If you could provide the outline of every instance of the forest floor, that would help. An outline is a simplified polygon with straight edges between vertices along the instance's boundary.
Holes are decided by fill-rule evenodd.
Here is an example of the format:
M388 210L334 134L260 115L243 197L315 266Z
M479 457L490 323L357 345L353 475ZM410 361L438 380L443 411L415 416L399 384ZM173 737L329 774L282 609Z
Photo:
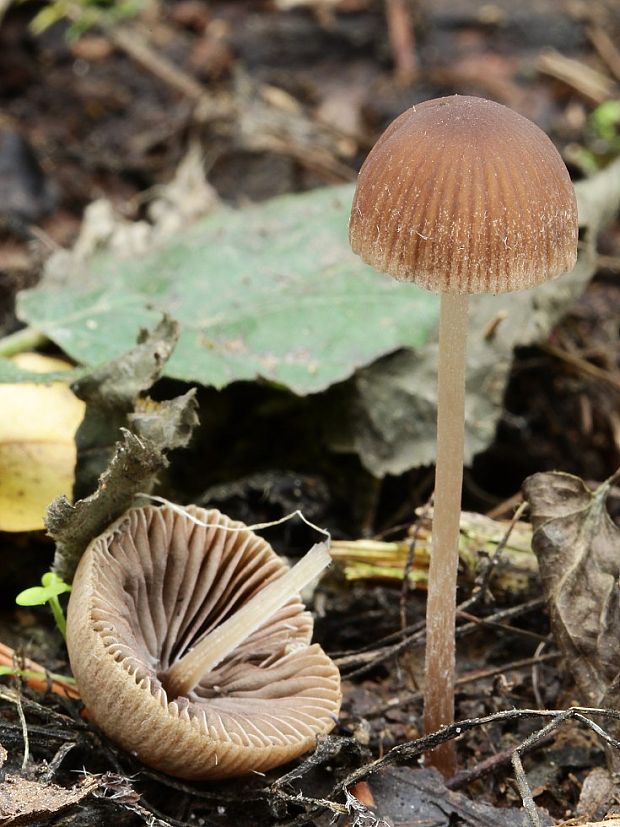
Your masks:
M149 4L138 16L102 21L79 36L69 36L80 14L35 34L29 25L40 4L12 4L0 21L0 336L19 329L14 300L19 290L36 285L49 252L75 243L87 205L105 196L126 220L144 219L153 193L170 181L193 141L201 147L209 183L223 202L238 208L276 196L354 180L362 160L384 127L402 110L427 98L456 93L490 97L531 118L555 140L576 182L603 168L620 153L620 114L601 131L595 112L618 97L620 78L620 10L616 3L502 0L482 6L473 0L422 0L414 5L411 40L403 39L403 6L371 0L274 0L268 3L179 1ZM578 700L570 671L550 630L540 579L527 568L496 582L480 568L461 572L456 719L475 722L458 740L459 773L446 784L429 770L419 770L419 751L389 754L391 749L420 738L423 655L418 627L424 616L424 591L378 575L348 581L340 564L314 595L316 640L336 659L344 680L344 704L338 726L307 763L238 781L190 785L150 771L122 752L80 717L80 703L5 677L0 688L0 809L5 823L70 825L119 824L221 825L372 824L417 825L528 825L511 761L515 748L548 722L547 710L566 709ZM616 221L599 237L597 274L544 343L517 349L495 439L465 471L464 509L491 517L507 537L524 478L538 471L561 470L578 476L591 486L608 479L620 465L620 225ZM407 550L431 494L433 469L424 466L376 481L352 455L321 458L301 444L276 446L269 427L281 427L262 424L263 445L213 471L186 455L172 468L172 491L191 468L193 492L209 492L208 501L249 523L278 519L297 508L340 540L399 539ZM596 822L620 807L620 789L606 770L605 744L597 731L570 717L532 743L522 759L541 824ZM39 662L52 673L69 674L66 651L44 611L14 608L14 597L52 564L53 544L40 532L2 534L0 643ZM226 389L226 436L247 443L245 412L270 404L259 385ZM297 523L269 532L276 551L298 554L308 545L308 533ZM359 768L388 755L381 771L366 775ZM620 497L614 489L607 503L613 516L620 514ZM400 38L388 35L388 18Z

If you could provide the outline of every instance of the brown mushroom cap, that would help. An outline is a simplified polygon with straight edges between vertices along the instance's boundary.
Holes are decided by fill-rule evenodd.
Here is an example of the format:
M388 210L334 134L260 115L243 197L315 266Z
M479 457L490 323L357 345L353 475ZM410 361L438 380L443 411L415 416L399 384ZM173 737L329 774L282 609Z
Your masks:
M497 293L528 288L573 269L577 250L577 215L574 191L566 167L550 139L533 122L499 104L478 97L454 96L427 101L406 111L389 126L372 149L361 169L350 220L351 248L377 270L436 292L469 293Z
M184 696L169 699L165 686L165 672L201 639L288 570L265 540L217 511L188 506L185 514L166 506L132 509L89 545L78 567L68 608L67 641L72 669L91 719L114 741L148 765L175 776L189 779L220 778L278 766L314 747L317 735L332 730L341 700L338 669L318 645L311 645L312 619L298 596L293 597ZM188 514L209 526L198 525Z

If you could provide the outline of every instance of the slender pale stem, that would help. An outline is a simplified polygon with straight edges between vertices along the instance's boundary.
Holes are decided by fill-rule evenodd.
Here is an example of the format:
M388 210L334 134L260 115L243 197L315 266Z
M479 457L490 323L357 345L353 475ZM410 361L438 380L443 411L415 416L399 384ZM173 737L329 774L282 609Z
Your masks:
M48 600L50 607L58 629L65 640L66 640L66 618L57 595L52 595Z
M468 295L442 293L439 338L437 436L437 452L431 556L429 570L426 635L426 654L424 716L425 732L429 734L454 721L455 643L455 614L464 446L464 404ZM454 741L449 741L427 754L427 762L436 767L447 777L453 775L456 767L456 753Z
M196 686L204 675L213 669L256 630L266 623L273 614L322 572L331 562L327 542L316 545L292 568L281 577L266 586L236 612L203 638L186 654L161 676L162 682L171 698L186 695Z
M21 353L25 351L34 349L44 344L48 341L47 337L42 333L35 329L30 327L26 327L0 339L0 356L7 357Z

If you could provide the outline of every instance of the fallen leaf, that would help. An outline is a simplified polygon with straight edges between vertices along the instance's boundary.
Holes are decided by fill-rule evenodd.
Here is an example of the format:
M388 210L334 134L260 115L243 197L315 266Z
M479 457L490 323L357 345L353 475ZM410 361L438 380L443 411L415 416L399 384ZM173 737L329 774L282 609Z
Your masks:
M85 366L114 360L131 347L140 328L151 327L165 309L181 323L178 347L166 366L165 375L220 388L236 381L263 378L287 387L301 395L320 391L351 376L356 369L401 346L422 346L438 324L438 297L417 287L381 277L351 252L346 233L353 191L352 186L319 189L299 195L286 195L240 211L222 207L145 255L129 258L105 251L86 262L76 257L78 264L62 259L62 278L52 260L39 287L19 293L18 314Z
M139 334L137 343L118 358L95 369L75 381L72 385L72 391L87 405L84 418L76 434L77 460L75 479L74 498L78 499L90 494L96 489L98 478L108 465L123 427L129 427L129 418L134 411L140 395L152 387L161 374L177 343L179 332L178 324L165 315L151 330L143 330Z
M589 770L582 783L578 802L575 811L578 816L585 820L605 815L614 803L618 796L617 784L613 774L605 767L599 766Z
M463 794L449 790L441 774L435 769L390 768L372 778L370 784L376 804L375 812L378 817L389 818L394 824L415 824L444 827L457 823L466 827L529 827L530 822L524 809L498 808L484 801L471 799ZM537 808L541 827L545 827L554 823L544 810Z
M96 491L86 498L79 500L73 505L63 496L53 501L48 510L45 523L49 534L57 543L53 570L65 581L71 581L80 558L91 539L101 533L103 529L130 506L136 494L148 490L156 474L167 465L162 451L144 443L134 434L125 430L108 467L101 477Z
M100 782L94 777L86 777L79 783L70 788L65 788L54 784L28 780L17 775L6 775L0 788L0 824L36 824L48 819L63 810L79 803L98 788Z
M498 295L471 296L467 361L465 458L468 463L493 440L515 347L543 341L557 322L590 280L596 269L596 241L598 233L614 217L620 205L620 164L619 160L594 177L576 184L580 227L585 231L577 264L571 272L531 290ZM331 424L330 443L335 450L357 453L368 470L377 477L400 474L412 468L434 463L436 447L436 408L437 342L432 341L422 348L401 350L357 372L351 392L339 398L338 415Z
M583 705L617 708L620 704L620 579L620 529L612 520L607 510L606 501L614 481L613 477L591 492L580 478L565 473L551 472L535 474L525 481L524 494L530 506L531 519L534 527L533 548L538 558L542 582L548 601L553 635L571 668Z
M243 210L219 209L140 259L122 259L108 251L78 265L65 257L56 267L53 256L41 285L18 295L18 313L83 364L101 364L128 349L140 327L151 326L165 307L181 324L180 341L163 374L220 388L239 380L266 379L301 395L318 392L338 383L336 404L330 399L326 407L335 411L327 436L330 448L359 454L365 467L378 478L435 461L436 380L438 296L379 275L350 253L346 227L353 189L348 185L281 197ZM492 442L515 346L542 341L592 276L596 267L596 235L617 211L620 200L620 159L597 175L576 185L583 239L578 264L572 272L535 290L472 299L467 385L466 461ZM0 359L0 381L7 373L6 360ZM343 389L343 380L355 376Z
M186 446L198 421L195 388L171 400L157 402L138 395L156 381L174 349L177 340L178 325L165 316L152 330L139 332L138 343L123 356L85 376L76 385L76 391L87 400L86 416L77 436L78 446L84 457L78 489L86 494L72 505L66 497L59 497L50 504L45 521L48 533L57 542L53 570L65 581L70 582L82 554L91 540L132 505L137 494L150 492L159 473L168 466L167 452Z
M591 822L592 821L585 822L578 820L571 819L569 821L558 823L556 827L620 827L620 818L611 818L609 819L605 819L601 821Z
M84 405L63 381L49 382L42 379L36 383L8 384L0 385L0 408L2 415L0 422L0 530L15 532L43 529L45 509L53 499L63 493L70 495L73 485L76 452L74 436L84 414ZM15 367L37 373L56 373L71 367L65 361L37 354L24 353L13 358Z

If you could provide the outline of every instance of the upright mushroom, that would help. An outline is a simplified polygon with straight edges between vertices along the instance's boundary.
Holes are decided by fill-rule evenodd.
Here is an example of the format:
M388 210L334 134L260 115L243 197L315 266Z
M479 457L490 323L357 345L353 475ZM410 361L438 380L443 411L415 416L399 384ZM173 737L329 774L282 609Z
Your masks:
M165 506L132 509L89 545L78 567L68 608L67 641L72 668L91 719L113 740L152 767L186 779L219 778L270 769L314 747L317 735L332 730L338 713L341 695L338 669L318 645L311 645L312 619L296 593L325 567L329 554L319 545L289 571L264 539L217 511L188 507L184 512Z
M529 288L571 269L576 262L577 222L575 194L566 167L550 139L533 123L502 105L476 97L452 96L423 102L399 116L378 140L361 169L350 220L350 240L353 250L378 270L441 294L439 341L437 455L432 559L430 564L427 611L425 727L429 733L452 721L454 716L454 636L464 432L464 382L468 297L469 293L499 293ZM447 775L454 773L455 749L452 741L435 750L428 759Z

